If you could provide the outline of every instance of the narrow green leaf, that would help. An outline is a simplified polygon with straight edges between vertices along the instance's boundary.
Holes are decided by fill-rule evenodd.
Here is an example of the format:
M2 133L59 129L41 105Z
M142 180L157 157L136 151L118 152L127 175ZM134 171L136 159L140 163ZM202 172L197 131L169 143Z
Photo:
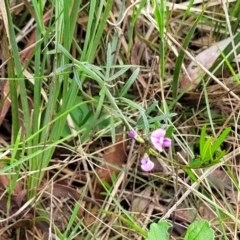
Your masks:
M148 116L154 109L155 111L157 104L158 106L158 101L154 101L145 111L145 115ZM137 125L140 126L143 124L143 120L142 117L138 119L140 120L137 121Z
M103 10L99 11L99 15L97 21L99 21L98 27L95 35L90 37L93 38L93 42L89 56L89 60L91 63L94 58L95 54L95 53L99 45L100 40L101 40L104 29L106 26L106 22L109 16L109 12L112 10L112 6L114 2L113 0L109 0L105 2L107 3L105 5L104 3L105 1L102 1L102 6L104 6L104 12ZM91 5L93 3L91 2L96 2L94 1L90 1ZM89 21L91 21L90 19ZM100 7L99 8L100 10Z
M193 160L187 165L187 168L197 169L202 167L202 162L201 158L197 158Z
M153 1L152 0L153 4L154 14L158 28L160 39L161 39L160 44L160 75L161 79L164 79L165 71L165 55L167 51L167 46L165 38L165 30L167 21L166 20L168 19L169 7L165 4L165 0L155 1L157 0Z
M211 137L206 141L204 146L203 153L202 152L201 157L203 162L212 160L216 161L218 159L219 161L220 159L221 158L213 159L214 155L224 141L225 139L228 135L231 130L230 126L229 128L226 128L222 133L217 139L217 140L213 142L213 138Z
M110 71L112 64L112 54L111 45L109 42L107 50L107 59L106 70L106 74L105 74L106 76L106 80L109 79L110 75Z
M184 58L184 52L182 49L179 53L179 54L176 61L174 74L173 79L172 87L173 91L173 97L174 99L177 98L177 94L178 90L179 80L180 76L181 68ZM184 40L183 45L183 49L187 49L188 46L197 27L199 22L201 19L205 9L203 9L201 13L198 16L194 22L190 30L189 30L187 35Z
M12 142L16 141L19 129L19 124L18 107L18 99L17 86L18 84L16 80L11 80L10 82L9 80L10 92L11 102L12 122ZM14 63L13 59L9 56L11 56L10 53L8 46L8 42L7 39L6 34L3 34L2 39L2 45L4 44L6 50L6 54L7 58L9 58L7 70L8 70L8 77L13 79L15 78ZM1 108L2 108L2 104L0 107Z
M132 74L128 80L125 84L120 93L120 95L121 97L125 95L128 91L129 89L136 80L140 70L138 67Z
M42 33L44 29L43 16L43 7L41 3L42 1L33 0L32 3L35 11L34 12L38 26L39 26L41 31Z
M205 143L204 145L202 154L200 155L203 162L208 161L212 159L212 156L213 152L211 150L212 145L213 137L209 137Z
M209 70L211 72L215 74L216 75L222 68L221 69L222 64L221 63L225 57L227 58L229 62L232 62L235 56L234 55L232 42L230 42L227 46L222 52L218 58L214 63ZM240 33L239 33L234 36L233 41L235 46L238 46L235 50L238 55L240 52L240 47L238 43L240 42Z
M164 114L160 116L152 117L154 118L149 119L149 123L153 123L153 122L157 121L161 122L159 121L164 121L173 117L177 115L176 113L171 113L167 114Z
M62 66L61 66L58 68L57 68L55 73L53 74L58 74L63 72L68 69L71 69L73 65L71 64L66 64Z
M90 57L90 49L92 48L93 42L93 38L95 37L97 25L95 19L94 15L97 8L96 5L96 1L91 1L89 2L90 6L89 7L87 27L86 34L84 41L84 45L81 57L81 60L84 61L88 58ZM92 56L92 58L91 61L93 58ZM97 44L98 46L98 43Z
M16 185L16 183L19 177L19 167L17 167L13 170L9 170L8 179L9 184L8 185L8 190L9 196L8 194L7 209L9 210L11 206L11 200L12 194ZM14 144L14 147L11 158L10 159L10 165L11 165L16 161L16 157L18 154L19 145L22 131L21 128L20 129L17 136L16 140ZM12 175L11 173L13 172L17 174Z
M18 49L18 44L17 46L15 31L11 12L10 10L9 1L5 1L7 14L9 26L9 39L12 50L12 54L16 71L16 77L22 79L24 79L23 74L23 69L22 67ZM18 83L20 87L20 96L22 107L24 120L23 122L25 129L26 136L29 137L31 134L31 126L29 105L28 104L27 97L26 81L24 80L19 80ZM31 153L32 149L29 149L28 152ZM30 145L31 147L31 143L27 143Z
M141 114L144 123L144 127L147 135L149 135L149 124L147 118L145 114L145 111L141 106L134 102L126 98L122 97L120 98L118 98L122 101L126 103L133 108L139 110L140 112L140 116Z
M225 129L221 134L215 141L212 147L212 151L215 152L217 149L218 151L218 149L225 140L226 138L229 134L231 130L231 128L229 127Z
M110 120L110 124L111 128L109 129L111 129L111 133L112 141L114 144L116 141L116 129L114 125L115 122L113 117L111 115Z
M166 132L165 137L170 137L171 139L173 131L173 126L172 126L168 127L168 128Z
M82 137L81 136L82 142L83 142L87 140L90 135L94 133L94 129L93 128L94 124L97 120L101 112L103 107L103 103L106 95L106 88L102 88L99 94L98 104L96 109L94 113L94 117L91 120Z
M74 59L67 49L62 45L56 42L55 43L57 50L61 52L72 61L74 62ZM54 52L53 50L53 54L56 54L56 49ZM49 55L49 52L48 53Z
M124 74L125 72L131 68L131 66L122 66L122 68L117 72L107 79L105 80L108 81L112 81L116 79L120 76Z
M72 3L73 5L71 9L70 20L69 19L70 23L70 26L74 26L74 27L71 27L70 30L70 36L73 36L74 32L75 29L75 25L77 21L78 15L79 17L79 12L80 6L82 2L82 0L76 0L72 1Z
M205 141L206 133L206 126L205 124L202 128L200 138L200 146L199 144L200 150L200 155L204 154L203 153L203 149Z
M146 109L145 114L148 115L154 110L155 110L159 103L158 101L154 100L154 102Z
M129 33L129 37L128 39L130 40L128 46L128 54L130 51L131 48L132 50L133 41L133 37L134 39L133 35L135 31L135 24L138 18L141 13L142 10L146 3L146 0L141 0L137 9L136 6L133 10L133 15L132 13L131 19Z
M157 122L159 122L164 121L173 117L177 115L176 113L173 113L169 114L165 114L158 116L148 119L148 123L151 124ZM144 119L140 118L137 124L138 128L144 127L143 126L143 120ZM158 127L159 126L155 127L158 128Z

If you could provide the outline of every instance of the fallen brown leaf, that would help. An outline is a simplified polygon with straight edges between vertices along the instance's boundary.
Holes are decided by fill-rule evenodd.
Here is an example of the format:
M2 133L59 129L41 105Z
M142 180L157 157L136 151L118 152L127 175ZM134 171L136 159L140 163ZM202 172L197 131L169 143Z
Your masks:
M231 41L233 39L230 37L216 43L212 46L199 53L195 58L195 61L191 61L187 68L187 72L183 74L183 76L180 82L180 90L184 90L188 85L188 92L195 90L201 81L201 75L203 74L203 70L202 69L198 64L199 63L205 67L206 69L210 69L213 64L218 57L219 57L221 53L227 46Z
M103 165L96 170L97 174L99 178L96 178L96 186L95 197L97 200L104 199L104 197L101 193L104 189L104 188L101 182L105 182L109 184L112 184L112 176L113 174L118 175L119 171L120 172L117 168L122 166L126 161L126 141L123 141L124 137L121 135L122 136L118 136L116 140L116 144L113 145L104 152L103 157L105 163L101 164ZM114 166L109 166L112 165Z
M150 197L152 189L152 188L153 187L149 186L142 191L137 195L141 195L141 197L139 197L135 196L132 203L131 210L134 212L144 213L147 209L147 208L151 201Z
M135 36L134 41L134 43L132 47L131 52L130 60L132 65L140 65L140 60L143 53L144 47L144 45L137 36Z
M8 188L9 182L9 178L8 176L4 174L0 174L0 187L4 189L5 190L9 189ZM16 182L15 187L13 191L14 196L15 195L19 194L22 190L22 188L20 182ZM4 168L3 167L3 166L0 162L0 169Z
M27 192L27 190L25 189L23 190L22 190L19 192L17 194L15 198L15 202L18 208L20 208L21 207Z
M208 177L208 180L213 188L218 189L223 195L228 196L228 197L230 201L228 202L235 204L238 202L239 202L238 197L238 191L236 187L234 185L233 181L229 176L226 171L219 169L217 169L211 173ZM236 179L237 179L236 175L235 178Z
M211 173L208 177L208 179L213 187L220 190L220 192L224 193L226 190L230 190L232 187L232 181L226 172L220 169L217 169Z
M212 222L215 218L215 220L217 219L217 215L211 210L212 209L208 207L203 203L202 202L199 208L199 213L201 217L202 218L208 220L210 222Z

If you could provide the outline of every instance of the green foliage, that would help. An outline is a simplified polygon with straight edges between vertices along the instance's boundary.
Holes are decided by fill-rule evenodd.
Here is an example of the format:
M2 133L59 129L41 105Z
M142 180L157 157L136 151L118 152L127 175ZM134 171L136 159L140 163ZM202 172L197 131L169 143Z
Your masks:
M80 132L87 128L94 116L94 114L90 109L87 102L84 102L82 98L79 96L77 96L74 104L76 107L70 113L70 115L72 119L73 126L71 126L75 131ZM62 132L61 137L66 137L70 135L71 135L71 130L68 124L66 123ZM79 104L80 102L84 103L80 105ZM96 99L95 99L96 101L98 100Z
M201 221L196 221L191 224L187 229L186 236L185 234L184 240L213 240L214 238L214 232L212 228L210 226L209 222L208 222L204 220L199 220ZM170 240L168 231L171 226L172 228L172 224L165 220L162 220L157 223L153 223L150 225L150 229L147 236L147 240L160 240L158 239L165 240Z
M172 224L165 220L161 221L157 222L159 223L153 223L150 225L150 229L148 233L147 240L159 240L159 239L163 240L167 240L169 239L169 235L168 230L171 226L172 228Z
M167 50L167 46L165 36L166 26L167 28L168 22L165 20L169 19L170 11L169 12L169 7L167 7L164 0L160 0L160 1L153 0L152 3L157 26L158 28L159 35L161 40L159 48L160 48L160 78L163 79L164 79L165 71L165 59Z
M231 129L230 127L226 128L221 134L214 142L213 137L208 137L207 139L206 132L206 124L202 129L200 138L200 142L199 146L200 150L200 157L197 158L190 162L188 166L190 168L196 168L209 167L214 165L220 162L221 158L222 159L226 152L221 150L220 147L221 145L225 140L229 133L230 133Z
M184 240L213 240L214 238L214 232L212 228L210 226L209 222L204 220L199 220L201 221L196 221L194 222L188 227L187 232L184 238Z
M24 178L23 188L27 190L26 201L30 200L36 204L32 205L37 217L33 219L33 224L43 221L47 223L51 222L51 227L59 239L74 239L79 236L80 232L88 233L92 237L101 232L94 222L92 233L79 217L79 213L82 209L81 202L76 201L74 206L68 207L71 215L68 219L68 224L62 232L57 228L45 209L38 207L42 199L39 191L45 171L49 170L49 163L57 146L64 144L71 150L76 146L69 146L67 142L78 137L83 146L89 145L95 140L102 136L111 136L113 143L118 132L130 129L143 130L147 137L152 129L160 127L165 123L170 123L165 136L171 137L173 132L177 132L175 140L178 147L187 146L189 150L188 156L191 149L170 119L177 115L171 112L181 95L177 93L179 79L185 51L190 43L198 26L200 21L210 25L213 20L203 20L204 6L197 17L196 12L191 11L194 1L190 0L177 31L181 31L181 25L190 13L196 19L185 37L183 44L174 46L180 49L175 66L172 86L173 94L172 104L167 103L172 93L166 95L166 99L162 98L158 102L153 99L155 95L141 102L139 96L132 91L138 85L137 78L140 72L140 66L124 65L131 58L130 54L133 44L134 34L139 37L138 28L138 20L144 19L144 31L152 30L155 37L156 27L159 35L153 50L160 57L159 66L159 86L166 79L166 75L171 73L167 68L167 59L169 55L168 46L168 37L173 37L170 26L171 14L175 15L175 9L170 9L168 2L163 0L141 1L137 2L125 12L128 1L124 0L119 8L115 8L115 1L95 1L69 0L51 1L52 12L49 25L44 24L44 14L48 1L38 0L31 0L24 13L26 18L33 17L36 24L36 37L34 45L34 50L26 63L22 62L19 51L24 40L21 44L17 42L19 27L25 24L25 19L21 19L21 24L13 22L15 9L9 6L9 1L5 1L9 28L9 36L2 36L1 41L6 50L7 72L10 87L12 131L11 145L3 148L1 152L8 151L8 157L0 159L3 166L0 172L8 177L8 184L7 188L8 196L7 209L11 210L12 195L18 180L22 183ZM104 193L112 202L103 205L107 210L100 209L99 214L108 214L127 225L126 232L135 231L150 240L158 239L169 239L168 229L172 226L167 220L151 224L149 232L144 231L139 223L135 214L125 209L122 205L121 199L112 194L113 186L103 181ZM201 132L199 146L200 154L184 168L193 181L198 181L192 169L205 168L219 163L226 153L221 147L231 129L227 128L216 138L207 135L207 129L205 125ZM198 240L213 239L213 232L206 220L192 223L186 233L185 240ZM239 80L230 63L233 58L231 43L216 63L225 62L237 81ZM215 206L218 216L220 211L233 220L238 221L234 214L226 212L211 200L205 198L202 194L200 198ZM126 165L118 168L127 178L134 176L129 161ZM208 118L214 134L214 124L211 116L209 100L204 86L208 111ZM97 160L87 151L78 154L87 158ZM116 15L118 11L117 23L124 17L123 24L110 23ZM231 13L233 17L238 15L239 2ZM83 17L89 19L84 27L79 21ZM145 39L143 35L140 40L147 44L155 40ZM174 148L170 149L173 153L165 152L170 157L175 157ZM154 176L146 185L153 183L158 176L150 173ZM123 43L127 50L126 56L121 52ZM23 113L23 123L19 122L20 114L19 108ZM112 225L113 231L121 225L117 222ZM118 178L113 173L112 178L113 183L117 183ZM154 156L161 156L155 150L149 149ZM89 190L86 182L82 197ZM78 31L81 27L82 39L78 39ZM240 37L239 33L234 39L235 43L239 42ZM154 90L158 83L149 81ZM127 26L124 32L120 31L121 25ZM143 178L136 175L138 184ZM92 92L85 91L89 85ZM28 101L28 96L32 101L32 106ZM165 112L158 106L163 105ZM152 21L148 22L148 17L152 17ZM112 211L115 206L119 211ZM163 95L166 89L161 88ZM236 28L239 18L234 24ZM164 160L172 161L163 156ZM240 48L236 48L238 54ZM211 70L215 70L215 64ZM150 107L145 108L146 104Z
M87 139L102 109L105 88L101 91L99 103L90 97L90 99L96 107L96 114L93 114L87 105L89 102L89 96L86 100L86 93L82 99L78 95L81 91L87 72L83 70L93 73L93 70L88 68L80 69L71 63L77 60L69 54L74 38L74 33L79 12L82 0L72 1L54 1L53 8L54 13L51 20L51 25L47 28L43 23L43 10L45 7L45 1L32 1L37 24L36 31L36 44L33 56L34 65L33 86L33 110L28 103L26 83L23 74L23 67L19 55L14 26L9 6L7 4L7 10L9 25L9 38L12 52L8 54L13 57L9 62L9 77L15 80L10 82L10 93L12 109L13 123L13 143L15 143L20 126L19 126L17 90L19 85L19 92L24 119L23 123L25 137L25 141L18 144L19 147L26 145L25 151L30 157L28 161L28 170L35 172L28 176L27 185L28 190L27 194L29 199L36 195L36 191L44 174L41 170L47 167L59 140L63 141L72 137L70 129L66 125L66 121L71 108L70 116L73 120L73 125L75 132L84 132L83 129L88 130L84 137ZM103 35L105 25L113 4L113 0L106 2L102 0L97 2L92 1L88 7L88 22L86 36L83 47L83 49L79 49L81 62L87 62L90 66ZM50 54L54 55L53 67L50 76L44 76L48 58ZM42 90L44 89L44 84L48 84L45 90L45 97L43 102ZM48 46L52 44L56 48L48 52ZM74 79L71 79L70 75L73 67ZM53 37L49 38L49 32L54 31ZM16 153L16 157L19 161L19 153ZM13 70L15 65L16 73ZM80 117L76 116L81 112ZM28 61L32 61L32 56Z
M185 55L184 49L187 49L188 46L198 25L198 24L201 19L204 12L204 8L201 13L199 15L194 22L193 26L192 26L184 40L183 45L183 50L180 51L178 56L177 58L176 65L173 78L173 82L172 86L173 92L173 98L176 99L177 99L177 95L179 82L180 74L182 65L184 58L184 53Z
M221 144L224 142L229 133L230 133L231 129L230 127L226 128L221 134L214 142L213 137L208 137L207 139L206 132L206 125L204 125L201 132L200 139L199 147L200 151L200 156L192 160L185 168L186 173L187 173L192 180L196 182L197 180L196 176L195 175L191 169L206 168L213 166L219 163L226 153L226 151L220 149Z
M234 50L233 45L231 41L227 46L221 53L221 54L211 67L209 70L211 72L215 74L215 75L221 71L222 69L221 67L223 63L227 65L229 69L232 73L237 83L238 82L239 84L239 80L237 76L236 78L236 72L235 74L230 63L232 62L235 57L235 52L237 56L240 52L240 47L238 44L240 40L240 33L237 33L233 38L234 47L235 46L237 46Z

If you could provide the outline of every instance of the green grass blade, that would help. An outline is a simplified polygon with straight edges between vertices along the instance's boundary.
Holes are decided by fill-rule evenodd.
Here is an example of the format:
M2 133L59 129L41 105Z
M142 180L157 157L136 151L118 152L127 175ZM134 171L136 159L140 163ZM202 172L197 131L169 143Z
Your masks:
M214 143L211 148L212 150L212 152L214 152L218 150L223 142L224 142L226 138L229 134L231 131L231 127L229 127L225 129L221 134L214 142Z
M149 135L149 124L147 118L145 114L145 111L141 106L134 102L126 98L122 97L118 99L128 104L128 106L132 107L133 109L137 109L140 113L141 116L143 120L144 126L147 136Z
M92 129L92 127L97 120L100 115L100 114L102 110L105 97L106 93L106 89L104 88L102 88L99 95L98 104L96 110L94 112L94 116L90 123L89 122L89 126L85 131L85 132L82 137L82 142L86 141L89 137L91 133L92 135L94 131L94 129Z
M19 124L18 105L18 92L17 94L18 85L16 80L9 80L10 91L11 103L12 121L12 142L15 142L17 138L19 129ZM8 62L8 77L13 79L15 78L14 67L14 62L12 58L10 58L10 54L9 49L7 43L7 37L5 33L3 36L3 39L6 50L6 54L9 59L10 59Z
M138 18L141 13L142 10L146 4L147 1L146 0L142 0L142 2L141 0L138 8L134 8L133 11L133 12L130 24L129 37L130 40L128 46L128 53L130 53L131 48L132 50L133 42L133 35L136 29L135 30L135 25Z
M219 73L221 70L221 66L222 66L221 62L223 61L225 57L227 58L229 62L233 62L231 61L235 58L234 51L232 51L233 47L232 42L231 41L227 46L222 52L221 54L211 67L209 70L211 72L215 74L215 75ZM238 54L240 53L240 44L239 46L240 39L240 33L237 33L234 37L233 41L235 46L238 46L235 50L237 55Z
M116 79L121 76L131 68L131 66L123 66L121 69L111 76L110 75L109 79L106 79L106 81L112 81Z
M18 48L16 41L16 38L12 19L10 11L9 3L10 2L6 1L6 8L8 17L9 29L10 44L11 44L14 63L16 69L17 77L21 79L24 79L23 72L19 55ZM24 125L27 138L31 135L31 129L30 127L31 125L27 97L27 93L26 89L25 80L20 80L18 81L20 88L20 95L23 112L24 120ZM31 147L31 143L27 143L30 145ZM28 151L31 152L31 150Z
M199 143L200 151L200 155L202 156L203 155L203 151L205 143L206 135L206 126L205 124L202 128L200 138L200 145Z
M123 87L120 93L120 97L124 96L128 91L132 85L136 80L140 70L138 67L132 74L128 80Z
M173 78L172 88L173 92L173 97L174 99L177 98L178 87L179 85L179 80L180 76L181 68L184 58L184 52L182 49L179 53L179 54L176 61L174 73ZM194 22L192 26L188 32L188 33L184 40L183 45L183 49L187 49L188 46L198 25L203 15L204 11L204 8L201 13L198 16Z
M201 156L200 156L203 163L207 161L212 160L213 154L212 150L211 152L211 147L213 140L212 136L211 138L210 136L205 142L203 148L203 150Z
M154 14L158 27L158 29L161 41L160 44L160 75L161 79L164 79L165 71L165 55L166 51L165 34L165 27L166 21L164 20L168 18L167 17L168 8L166 5L164 0L160 0L160 4L158 1L153 1L154 5Z
M106 75L106 80L110 78L110 72L112 64L112 52L111 45L109 42L107 50L107 61L106 68L106 72L105 77Z

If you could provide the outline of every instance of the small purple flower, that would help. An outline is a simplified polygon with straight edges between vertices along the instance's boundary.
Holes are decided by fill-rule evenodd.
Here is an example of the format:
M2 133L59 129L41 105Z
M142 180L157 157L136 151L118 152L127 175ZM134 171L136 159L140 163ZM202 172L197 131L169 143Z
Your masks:
M150 138L153 145L159 152L162 152L163 151L163 147L169 147L171 146L172 140L169 138L165 137L166 131L166 130L159 128L161 129L158 129L152 132Z
M152 162L148 156L148 155L145 154L143 158L141 160L141 169L146 172L147 172L151 171L154 167L154 163Z
M139 136L135 131L131 130L130 132L129 130L129 137L136 140L136 141L140 143L144 143L145 142L144 139Z
M135 139L137 135L138 134L134 131L133 130L129 131L129 137L133 139Z

